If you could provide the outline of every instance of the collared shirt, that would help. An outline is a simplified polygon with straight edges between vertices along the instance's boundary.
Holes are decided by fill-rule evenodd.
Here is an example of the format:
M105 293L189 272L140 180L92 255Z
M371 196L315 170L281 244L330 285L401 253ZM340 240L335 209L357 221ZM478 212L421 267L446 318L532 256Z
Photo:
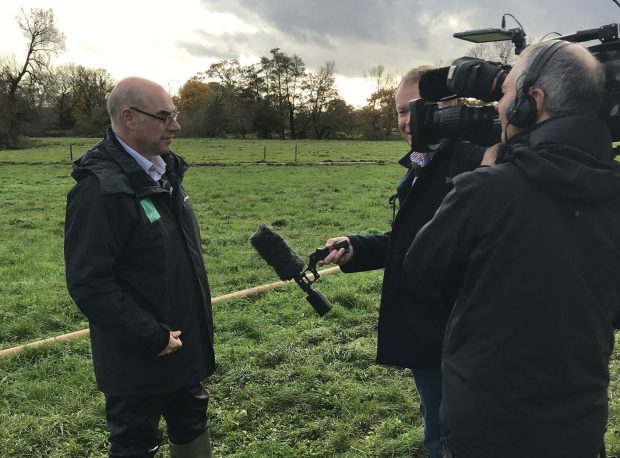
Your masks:
M429 163L430 163L434 155L434 151L424 152L425 153L419 152L414 151L409 154L409 159L411 163L411 168L414 169L414 177L412 183L412 187L417 180L419 174L419 170L424 167Z
M398 186L397 191L402 187L409 177L412 177L410 187L415 185L421 169L430 163L434 156L435 151L421 152L411 151L403 156L398 162L402 166L410 170L402 179ZM389 197L389 203L392 208L393 212L392 224L393 226L396 214L396 204L399 193L397 193ZM401 198L405 198L402 195Z
M433 151L425 152L420 152L412 151L409 156L412 166L416 165L421 168L427 165L432 160L434 153Z
M133 157L136 161L155 182L159 181L166 170L166 164L160 156L153 156L151 161L147 159L125 143L117 134L116 138L128 154Z

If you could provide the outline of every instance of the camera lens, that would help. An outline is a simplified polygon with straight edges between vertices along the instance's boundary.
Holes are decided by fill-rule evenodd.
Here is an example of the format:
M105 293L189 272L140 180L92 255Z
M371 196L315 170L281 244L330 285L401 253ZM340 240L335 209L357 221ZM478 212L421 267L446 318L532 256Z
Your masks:
M496 110L493 106L489 106L473 107L464 105L453 107L449 107L435 110L432 117L432 126L429 126L438 138L451 138L458 137L470 140L480 144L492 144L499 141L501 129Z

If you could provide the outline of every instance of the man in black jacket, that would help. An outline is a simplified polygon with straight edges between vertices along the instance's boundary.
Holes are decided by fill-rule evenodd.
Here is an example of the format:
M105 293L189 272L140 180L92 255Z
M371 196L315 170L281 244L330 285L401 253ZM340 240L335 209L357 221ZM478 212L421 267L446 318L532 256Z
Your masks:
M443 382L441 416L447 458L594 458L602 447L607 418L608 364L614 341L613 325L620 308L620 166L613 159L609 129L595 117L603 95L604 75L599 62L582 46L559 41L548 41L528 47L503 83L503 96L498 105L504 142L496 165L460 175L432 221L419 232L404 261L412 279L424 280L428 290L441 292L446 310L452 309L443 344L442 368Z
M430 220L444 197L451 188L450 178L465 170L471 170L480 165L485 149L457 140L444 140L436 150L429 152L409 152L398 162L408 170L397 186L397 195L400 207L394 219L391 232L380 235L351 235L347 237L337 237L327 240L326 246L330 247L338 241L349 239L349 252L332 251L323 262L340 264L342 272L358 272L385 268L379 313L377 363L412 369L420 401L420 409L425 423L424 444L433 458L441 458L442 452L438 412L441 398L441 375L440 366L441 344L447 317L441 310L435 297L406 276L402 268L403 258L417 231ZM395 96L399 129L406 142L411 145L409 101L420 97L418 86L420 76L432 67L424 66L410 70L402 79Z
M77 183L68 195L65 228L65 253L67 284L70 294L89 321L94 368L98 386L105 395L107 420L110 431L110 457L150 457L156 455L161 439L158 426L161 416L166 419L172 457L211 457L207 415L208 393L200 383L214 371L213 330L209 287L201 251L199 229L189 198L181 184L187 164L169 149L175 134L181 129L171 97L160 85L141 78L131 77L118 82L107 100L111 126L102 141L74 162L72 175Z

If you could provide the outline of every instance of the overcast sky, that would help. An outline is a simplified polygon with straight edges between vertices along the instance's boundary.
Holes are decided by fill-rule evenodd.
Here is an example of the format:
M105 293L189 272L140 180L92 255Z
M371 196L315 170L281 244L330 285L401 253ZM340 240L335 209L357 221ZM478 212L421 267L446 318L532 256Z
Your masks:
M93 68L105 68L117 79L131 75L143 76L157 81L174 93L190 77L222 59L239 59L242 64L253 63L276 47L288 55L299 54L308 69L316 70L330 60L335 61L339 92L348 102L358 106L363 105L373 85L363 74L380 63L389 71L399 74L414 66L450 61L466 53L472 44L452 37L453 33L477 28L500 27L502 15L508 12L516 17L529 37L538 39L551 32L566 34L620 21L620 8L611 0L466 0L127 0L0 0L0 54L14 54L21 61L25 52L25 41L20 34L15 18L21 8L53 8L59 29L66 35L66 51L54 61L58 64L71 62ZM512 18L506 20L507 28L518 27Z

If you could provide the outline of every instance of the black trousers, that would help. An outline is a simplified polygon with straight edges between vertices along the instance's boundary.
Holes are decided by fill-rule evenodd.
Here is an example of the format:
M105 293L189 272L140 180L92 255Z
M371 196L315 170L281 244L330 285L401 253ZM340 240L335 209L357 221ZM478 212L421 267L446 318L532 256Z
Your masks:
M178 445L189 443L202 434L208 427L207 411L209 396L203 385L199 383L186 389L175 392L158 395L140 396L113 396L105 393L106 403L106 416L110 434L110 457L139 458L152 457L161 443L162 435L159 429L159 423L162 416L166 420L169 441Z

